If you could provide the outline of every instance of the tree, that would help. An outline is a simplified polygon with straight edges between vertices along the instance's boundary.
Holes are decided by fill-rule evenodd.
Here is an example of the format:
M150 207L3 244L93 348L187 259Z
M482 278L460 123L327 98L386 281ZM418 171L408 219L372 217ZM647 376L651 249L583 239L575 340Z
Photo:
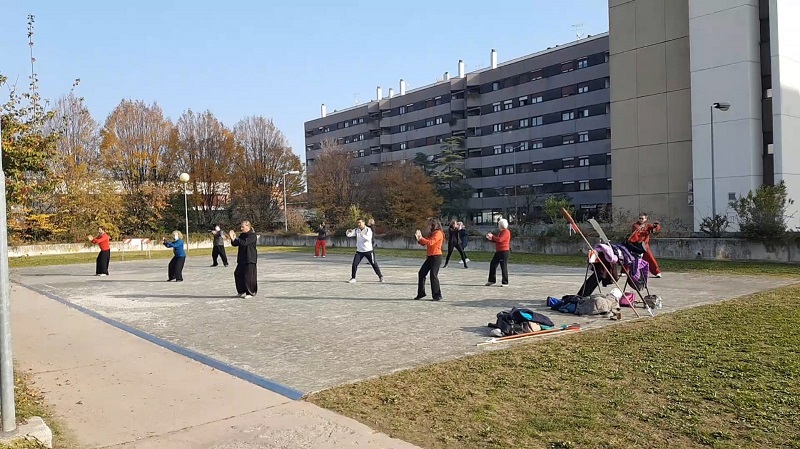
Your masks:
M404 164L386 168L372 175L367 185L370 195L366 203L367 209L374 212L375 219L393 229L404 230L414 229L424 222L427 218L437 216L443 200L438 194L431 180L420 167L410 164Z
M175 129L175 137L180 169L190 174L191 205L196 224L200 226L210 225L219 222L225 213L226 199L230 193L230 181L237 152L236 143L233 133L227 129L209 110L199 115L188 109L178 120Z
M422 153L418 153L414 160L433 180L437 188L438 194L443 198L442 213L444 217L463 216L467 211L466 202L474 189L465 181L470 176L470 171L464 167L464 158L459 152L459 148L463 148L463 138L457 137L452 137L445 140L441 147L442 152L434 156L427 156Z
M155 103L148 105L141 101L123 100L109 115L101 132L100 157L104 168L118 184L116 189L126 193L125 203L126 207L125 218L120 228L123 234L138 235L151 235L163 230L165 210L169 203L169 196L176 191L178 171L176 164L176 152L170 149L172 133L172 123L165 118L160 107Z
M559 223L564 220L561 210L566 209L573 216L575 211L570 197L563 194L554 194L548 196L543 203L543 210L553 224Z
M765 185L760 186L755 192L751 191L747 195L730 202L730 206L737 214L740 231L744 237L750 240L768 243L774 243L782 241L787 231L787 211L794 201L788 197L788 192L785 182L781 181L778 185L773 186Z
M78 84L77 79L72 89L68 95L60 97L55 104L54 112L47 124L46 129L60 134L57 144L57 156L54 160L55 164L54 171L62 176L69 177L77 167L84 166L89 173L93 173L102 168L99 162L100 131L99 125L91 115L84 103L84 99L75 95L74 88Z
M303 166L298 156L293 153L284 134L275 126L272 120L261 116L252 116L241 120L234 127L235 140L238 147L238 155L234 162L234 176L232 182L232 201L236 220L247 219L263 227L270 227L275 223L283 220L282 208L283 200L283 174L292 171L301 171L300 175L286 175L286 196L297 194L303 191Z
M309 196L314 207L321 211L328 224L333 228L340 226L348 226L349 206L358 204L361 196L357 178L353 173L351 167L353 156L350 151L332 140L322 141L320 154L315 160L313 167L309 167Z

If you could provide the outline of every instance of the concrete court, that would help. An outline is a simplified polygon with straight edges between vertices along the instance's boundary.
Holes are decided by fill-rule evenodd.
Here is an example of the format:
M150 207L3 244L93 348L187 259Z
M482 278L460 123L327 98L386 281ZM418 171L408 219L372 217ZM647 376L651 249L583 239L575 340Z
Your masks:
M234 298L233 267L209 267L208 257L187 259L183 283L166 283L167 260L111 262L111 276L104 278L93 277L93 265L42 267L14 270L11 279L57 296L181 346L306 393L395 371L480 352L491 346L475 347L488 336L487 322L494 321L496 313L520 305L544 312L557 324L579 323L586 328L614 324L601 317L581 317L553 312L544 306L545 297L576 293L581 284L585 269L511 264L510 288L484 287L489 263L471 263L468 270L454 262L440 273L444 298L443 302L413 301L420 259L382 258L378 249L377 257L388 283L380 284L366 261L360 265L357 284L349 284L351 257L333 255L315 260L311 254L262 254L259 259L259 295L251 299ZM797 280L766 277L718 276L683 273L665 273L665 278L651 280L651 291L664 297L664 307L659 313L744 295L789 284ZM623 319L634 318L633 311L623 309Z

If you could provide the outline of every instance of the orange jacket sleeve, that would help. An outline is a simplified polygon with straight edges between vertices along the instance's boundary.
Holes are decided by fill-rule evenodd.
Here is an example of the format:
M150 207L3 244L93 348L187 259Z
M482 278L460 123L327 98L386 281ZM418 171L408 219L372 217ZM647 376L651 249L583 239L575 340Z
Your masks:
M423 246L431 246L437 244L441 244L443 240L443 233L437 230L433 232L433 234L427 239L423 237L419 239L418 243Z

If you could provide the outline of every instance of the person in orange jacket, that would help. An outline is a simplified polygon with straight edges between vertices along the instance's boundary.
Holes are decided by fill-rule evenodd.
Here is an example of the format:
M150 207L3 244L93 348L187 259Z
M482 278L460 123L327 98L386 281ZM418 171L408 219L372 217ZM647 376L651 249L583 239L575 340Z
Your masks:
M638 221L633 224L631 228L632 234L629 240L632 244L641 244L644 250L643 259L649 263L649 270L652 275L657 278L661 278L662 276L659 266L650 249L650 240L651 234L662 231L659 221L652 224L648 223L648 215L645 213L640 213Z
M496 284L496 272L499 264L502 272L502 280L501 286L505 287L509 285L508 267L508 263L510 252L510 246L511 234L508 228L508 221L501 218L498 222L499 233L495 235L490 232L486 236L487 239L495 243L496 251L490 263L488 282L484 285L489 286Z
M100 250L96 260L96 276L109 276L110 250L110 238L101 225L98 229L99 233L97 237L91 236L92 235L87 236L90 242L99 246Z
M442 295L438 275L442 260L442 246L444 239L444 235L441 224L438 220L431 218L428 221L430 232L429 238L424 238L419 230L416 231L415 236L419 244L427 247L427 255L426 259L418 273L418 290L417 295L414 299L419 300L427 296L425 290L425 284L426 278L430 273L430 279L433 301L441 301Z

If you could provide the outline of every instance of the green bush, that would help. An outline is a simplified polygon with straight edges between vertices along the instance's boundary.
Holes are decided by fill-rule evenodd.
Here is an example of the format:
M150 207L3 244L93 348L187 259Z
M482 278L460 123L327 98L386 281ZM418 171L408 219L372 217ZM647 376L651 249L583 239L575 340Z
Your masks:
M783 242L787 235L787 209L793 204L793 200L789 198L785 182L781 181L778 185L773 186L763 185L754 191L750 191L747 195L730 202L730 206L737 214L737 219L742 236L748 240L766 243Z

